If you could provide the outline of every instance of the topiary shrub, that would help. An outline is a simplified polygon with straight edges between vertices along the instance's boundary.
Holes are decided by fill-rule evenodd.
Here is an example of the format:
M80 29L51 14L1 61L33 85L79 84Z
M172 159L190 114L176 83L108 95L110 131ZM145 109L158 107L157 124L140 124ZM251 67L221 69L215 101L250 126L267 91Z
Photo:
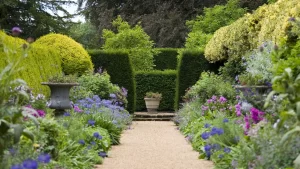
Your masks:
M290 27L289 19L292 17L300 17L300 4L298 0L278 0L278 2L267 5L262 6L256 10L253 14L248 14L246 15L229 26L223 27L216 31L211 39L206 46L205 51L205 55L208 60L213 61L224 60L224 59L240 57L248 51L257 48L261 44L266 41L272 40L276 44L280 44L281 39L284 38L284 39L288 38L286 32Z
M144 97L148 91L157 92L162 94L162 99L158 110L174 110L174 103L176 84L176 80L177 72L174 70L166 70L164 71L155 70L151 71L142 71L136 72L135 78L136 82L136 87L137 97L136 102L137 104L136 109L137 111L146 110L146 108L144 98Z
M184 96L186 90L197 82L201 73L201 72L209 70L216 71L217 71L221 63L209 63L205 58L203 52L203 50L184 50L180 55L177 69L178 71L176 86L175 110L177 110L182 96Z
M162 70L169 69L176 70L177 66L177 63L178 49L174 48L158 48L154 49L157 50L157 54L155 55L154 56L154 65L155 65L154 69L158 70Z
M90 57L86 50L78 43L72 39L67 36L59 34L54 34L53 33L43 36L33 43L35 44L39 44L57 51L59 56L61 57L61 63L62 69L65 74L76 74L80 75L87 71L91 72L92 70L93 72L93 65Z
M95 66L95 68L101 68L102 70L106 70L107 72L111 77L111 81L113 84L117 84L118 86L126 88L128 91L128 98L127 96L128 104L127 109L130 113L134 113L135 107L135 100L136 96L135 89L135 84L133 68L132 69L131 61L129 57L127 52L121 50L117 51L108 51L94 50L90 50L89 53L93 62Z
M16 61L16 60L23 56L26 56L20 61L19 67L23 70L18 73L17 77L22 79L27 82L27 84L35 94L40 93L49 96L50 92L49 87L41 85L41 82L44 82L48 80L48 78L54 75L62 73L61 60L58 54L58 51L54 50L43 45L37 44L27 44L25 40L24 40L6 35L4 32L0 31L0 69L2 69L10 62Z

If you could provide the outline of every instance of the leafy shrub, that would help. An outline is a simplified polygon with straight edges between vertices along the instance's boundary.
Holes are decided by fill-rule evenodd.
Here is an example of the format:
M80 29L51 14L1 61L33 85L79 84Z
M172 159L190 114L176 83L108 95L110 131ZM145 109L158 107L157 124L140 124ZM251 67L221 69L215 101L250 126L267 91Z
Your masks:
M103 38L105 42L103 46L103 50L112 50L119 49L128 50L130 59L131 59L133 68L135 70L149 70L153 69L153 55L156 52L152 49L154 44L150 39L150 37L145 33L140 24L136 25L132 28L130 26L127 22L122 20L122 19L119 15L118 18L111 23L116 27L118 32L116 34L112 31L105 29L103 31Z
M97 95L104 99L108 99L110 94L113 93L117 93L120 89L118 86L114 85L110 82L110 76L105 72L101 74L97 73L95 74L85 74L78 78L78 83L79 81L80 86L84 87L88 91L90 91L94 94L92 95Z
M154 65L155 65L154 69L158 70L162 70L169 69L176 70L177 66L177 63L178 49L172 48L156 48L158 54L154 55Z
M244 61L243 66L245 66L246 71L242 73L239 77L239 81L243 84L251 85L264 84L262 85L270 84L272 77L272 72L273 65L271 59L271 54L273 51L274 46L273 43L269 42L265 42L259 49L253 51L248 55L244 58Z
M240 7L239 4L239 0L229 0L226 5L215 5L214 7L210 8L204 8L204 15L200 15L196 17L196 19L189 21L187 21L186 25L188 26L191 31L188 35L185 46L187 48L194 48L201 49L203 50L205 46L212 36L213 33L218 29L222 27L230 24L242 16L246 11L246 10Z
M212 96L215 95L219 96L223 96L229 99L233 99L234 98L236 93L235 90L230 83L226 82L219 76L213 73L203 72L200 78L195 85L190 88L187 92L184 97L185 99L189 100L197 98L203 103Z
M78 43L72 39L64 35L58 34L50 34L43 36L42 36L32 44L39 44L57 51L59 53L54 57L58 57L57 56L61 58L61 63L62 69L65 74L76 74L80 75L87 71L91 72L93 69L93 65L90 57L84 48Z
M25 56L19 64L19 67L22 67L22 71L17 72L15 76L24 80L31 89L34 94L41 93L47 96L50 94L49 88L41 85L41 82L47 81L49 77L58 74L62 74L61 61L59 56L58 58L58 53L56 50L48 48L45 46L37 44L27 44L24 40L6 35L4 32L0 31L0 55L3 57L0 57L0 69L4 69L9 63L14 62L22 57L20 56ZM24 52L23 47L26 47L25 51Z
M176 84L175 109L178 109L179 103L181 99L181 97L185 95L186 89L187 89L196 83L200 76L201 72L210 70L215 71L219 68L220 63L209 63L205 58L203 54L203 51L199 50L183 50L180 56L177 69L178 71L177 80Z
M136 110L145 110L146 108L145 104L144 97L146 93L151 91L154 92L158 92L162 94L162 99L160 103L159 110L173 110L174 106L175 91L176 85L176 71L174 70L168 70L162 71L156 70L154 71L146 71L136 72L135 80L136 80L137 104Z
M134 113L135 109L135 99L136 95L135 90L135 84L133 68L132 68L130 59L129 58L128 53L121 51L105 51L96 50L92 51L89 51L89 53L95 66L95 68L101 68L102 70L106 70L107 72L111 77L111 81L113 84L117 84L118 86L126 88L128 91L128 98L127 96L128 104L127 109L130 113Z
M297 0L281 0L271 4L262 6L257 9L253 14L248 14L243 17L230 25L221 28L215 32L213 37L208 43L205 49L205 55L208 60L215 61L222 60L230 58L235 58L240 57L248 51L256 48L263 42L270 40L276 44L280 44L281 39L287 36L286 30L288 30L291 26L288 21L290 17L299 17L300 14L298 9L300 5Z
M224 63L224 66L221 66L219 70L220 74L224 80L232 83L233 84L235 83L237 79L236 78L237 76L245 71L245 68L242 63L242 58L238 58L236 59L232 59L226 60L228 61Z

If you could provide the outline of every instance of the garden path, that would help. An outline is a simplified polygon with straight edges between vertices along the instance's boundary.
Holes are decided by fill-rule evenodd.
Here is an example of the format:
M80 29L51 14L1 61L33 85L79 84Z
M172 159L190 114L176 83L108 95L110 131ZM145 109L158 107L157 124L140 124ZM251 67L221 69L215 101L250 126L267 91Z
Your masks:
M122 135L121 140L121 145L115 146L109 151L109 157L105 159L103 164L96 167L98 169L209 169L213 168L212 162L204 160L199 160L198 158L199 152L193 151L191 146L177 129L173 122L145 121L134 122L130 130L126 130Z

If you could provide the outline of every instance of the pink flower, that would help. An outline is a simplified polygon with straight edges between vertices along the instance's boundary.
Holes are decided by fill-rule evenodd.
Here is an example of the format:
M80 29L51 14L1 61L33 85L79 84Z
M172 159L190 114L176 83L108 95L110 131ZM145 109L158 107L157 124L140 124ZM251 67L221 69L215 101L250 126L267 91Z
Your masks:
M44 110L37 110L39 117L45 117L45 113L46 114Z
M219 99L220 103L226 103L227 99L225 97L221 96Z
M241 116L241 106L242 105L239 104L235 105L236 110L236 114L237 116Z
M74 110L75 112L79 112L79 113L84 111L82 110L77 106L74 106Z

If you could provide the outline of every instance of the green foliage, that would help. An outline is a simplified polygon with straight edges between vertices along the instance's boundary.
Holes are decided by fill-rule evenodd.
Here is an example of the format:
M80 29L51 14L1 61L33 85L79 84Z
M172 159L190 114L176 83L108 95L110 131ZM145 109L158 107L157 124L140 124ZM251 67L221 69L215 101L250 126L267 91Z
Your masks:
M94 94L92 95L96 95L100 96L101 99L108 99L110 94L115 93L116 93L121 89L117 86L112 84L110 80L110 77L108 73L104 72L105 73L85 74L78 78L78 81L81 87L86 88L87 91L90 91Z
M169 69L176 70L177 64L178 49L172 48L155 48L156 51L157 49L157 53L158 54L154 55L154 65L155 65L154 69L158 70L162 70Z
M176 71L174 70L168 70L162 71L156 70L154 71L146 71L136 72L135 78L136 82L137 101L135 102L137 103L136 110L145 110L146 108L145 104L144 97L146 93L151 91L153 92L157 92L162 94L162 100L160 101L159 110L173 110L174 106L174 102L176 85Z
M135 109L135 99L136 95L135 90L135 84L133 68L132 68L130 59L129 58L128 53L121 51L105 51L96 50L92 51L89 51L89 53L95 66L95 68L102 68L102 69L107 71L107 72L111 77L111 82L114 84L118 84L118 86L126 88L128 91L128 98L127 96L128 104L127 109L130 113L134 113Z
M215 61L222 60L230 58L234 59L240 57L248 51L255 49L263 42L271 40L276 44L280 44L282 38L289 41L287 34L287 30L289 30L291 26L289 22L290 16L295 18L300 16L299 8L300 6L298 0L281 0L271 4L262 6L256 10L253 14L248 14L243 17L235 22L228 26L223 27L216 31L211 39L206 46L205 51L205 55L208 60Z
M196 84L191 87L187 92L184 97L184 99L189 100L195 99L196 98L200 100L200 102L204 102L203 103L213 95L218 96L223 96L228 99L232 99L234 98L236 93L234 88L232 87L231 83L227 82L224 81L221 76L219 76L213 73L203 72L201 75L200 79L196 82Z
M100 46L99 41L100 37L95 26L94 26L89 22L83 22L85 23L80 23L73 25L70 29L69 36L73 39L79 43L83 45L84 48L88 49L92 49L99 48Z
M200 49L204 50L205 46L212 36L213 33L218 29L222 27L230 24L239 18L243 16L243 15L246 11L246 9L241 8L239 5L239 0L228 0L227 4L225 5L215 5L214 7L210 8L204 8L204 15L200 15L196 17L196 19L189 21L187 21L186 25L188 26L191 31L188 35L185 46L187 48L193 48Z
M104 29L103 32L103 38L105 41L103 48L105 50L110 50L121 49L129 51L129 56L132 62L133 70L149 70L153 69L153 56L156 52L153 49L154 42L150 40L150 38L143 30L140 24L137 25L132 28L130 26L127 22L122 20L122 19L119 15L112 23L114 27L116 27L118 32L116 33L110 30Z
M17 72L15 76L24 80L34 93L42 93L49 96L50 91L48 87L41 85L41 82L49 81L47 79L51 76L62 73L61 65L61 61L56 50L47 47L42 45L36 44L35 43L30 45L25 42L24 40L6 35L6 34L0 31L0 38L1 36L0 43L0 69L4 69L5 66L19 58L22 55L24 55L23 51L23 47L26 47L26 52L25 56L19 64L19 67L22 67L22 71ZM9 52L14 55L6 55L7 52ZM2 45L4 42L5 46Z
M244 62L243 65L244 65L246 70L239 77L239 79L240 83L250 85L266 85L266 84L271 82L273 65L271 59L271 55L274 49L273 50L274 46L272 42L266 42L260 46L260 48L253 51L247 55L243 58L242 58Z
M236 80L236 76L240 74L245 71L245 67L242 64L242 58L238 58L236 59L229 59L225 64L224 62L224 66L220 67L219 71L220 73L220 74L224 80L232 83L233 84Z
M154 98L161 99L162 98L162 94L157 92L147 92L144 97L147 98Z
M209 70L215 71L219 68L219 63L209 63L205 58L203 54L203 51L199 50L184 50L179 58L178 66L177 68L178 72L176 86L175 107L177 111L182 95L183 97L187 89L196 83L200 76L201 72Z
M54 33L43 36L33 43L36 44L42 45L57 51L58 53L59 54L52 57L60 57L62 69L65 74L76 74L80 75L86 72L86 71L91 72L93 69L93 65L91 61L91 59L89 55L81 45L72 39L64 35L58 34L52 34Z
M75 75L68 75L59 74L49 77L48 82L53 83L76 83L77 80L77 76Z

